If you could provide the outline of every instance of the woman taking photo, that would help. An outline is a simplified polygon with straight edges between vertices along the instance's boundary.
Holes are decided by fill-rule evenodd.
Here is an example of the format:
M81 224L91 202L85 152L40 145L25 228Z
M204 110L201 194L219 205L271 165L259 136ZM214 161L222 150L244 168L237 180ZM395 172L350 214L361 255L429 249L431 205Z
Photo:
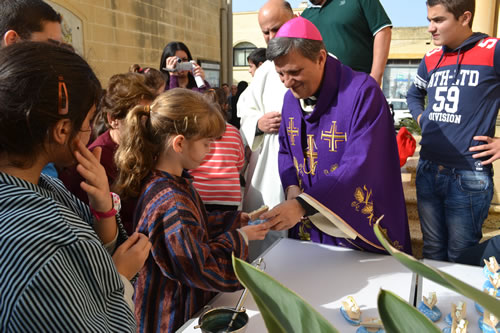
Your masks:
M174 41L166 45L163 51L160 64L160 69L165 75L167 81L166 90L180 87L200 92L204 92L208 89L210 89L210 85L205 79L205 73L201 67L193 61L190 51L184 43ZM192 64L192 70L178 70L177 67L180 63L188 63L188 62ZM197 76L199 79L199 84L195 81Z

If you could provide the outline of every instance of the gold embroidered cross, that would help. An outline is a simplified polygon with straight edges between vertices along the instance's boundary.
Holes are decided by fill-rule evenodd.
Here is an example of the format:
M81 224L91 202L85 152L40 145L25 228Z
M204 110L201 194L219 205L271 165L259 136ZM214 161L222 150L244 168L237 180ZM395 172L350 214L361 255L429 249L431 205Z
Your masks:
M336 152L337 150L337 143L347 141L347 134L342 132L337 132L336 121L332 121L332 125L330 129L330 131L322 131L321 139L327 141L328 141L329 145L330 152Z
M299 132L297 127L296 129L294 126L294 119L295 118L291 117L289 119L289 127L287 128L287 132L290 137L291 145L294 146L295 146L295 137L298 136Z
M317 160L316 160L318 156L317 152L314 151L315 148L314 135L307 135L308 140L307 138L308 145L307 149L304 153L307 158L309 161L309 172L306 171L304 165L304 173L309 174L315 175L315 171L317 166ZM305 160L304 163L305 165Z

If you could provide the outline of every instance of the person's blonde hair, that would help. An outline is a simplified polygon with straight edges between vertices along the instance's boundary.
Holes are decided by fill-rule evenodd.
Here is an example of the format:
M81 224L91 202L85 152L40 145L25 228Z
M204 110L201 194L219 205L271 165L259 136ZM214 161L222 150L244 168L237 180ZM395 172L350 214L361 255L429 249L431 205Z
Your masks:
M142 181L154 167L156 159L162 149L166 149L170 144L169 140L176 135L182 135L187 139L218 138L225 132L225 122L216 105L205 98L201 93L181 88L176 88L167 91L157 97L151 106L137 106L130 111L125 120L125 129L118 149L115 155L115 162L119 172L114 188L116 192L125 197L136 197L140 194Z
M107 90L105 90L100 101L97 115L94 117L92 135L93 139L97 138L107 130L112 128L108 120L107 115L114 119L120 120L125 118L128 113L132 108L141 103L142 100L153 101L157 95L156 92L151 89L146 85L144 75L137 73L123 73L113 75L109 80Z

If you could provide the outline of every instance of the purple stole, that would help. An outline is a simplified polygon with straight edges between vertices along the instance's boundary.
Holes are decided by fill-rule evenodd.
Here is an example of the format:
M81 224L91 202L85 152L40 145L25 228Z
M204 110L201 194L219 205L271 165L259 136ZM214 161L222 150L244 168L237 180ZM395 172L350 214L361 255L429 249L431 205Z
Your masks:
M383 94L376 82L366 74L354 71L333 58L328 57L317 103L313 112L308 114L302 111L299 101L288 91L285 96L279 135L280 144L279 159L280 177L285 190L292 185L297 185L319 206L332 212L358 236L354 240L334 237L323 233L307 220L300 222L290 230L289 237L334 245L344 246L374 252L384 252L373 231L373 225L380 216L385 215L380 223L395 247L407 253L411 253L411 244L404 196L402 186L395 132L387 103Z

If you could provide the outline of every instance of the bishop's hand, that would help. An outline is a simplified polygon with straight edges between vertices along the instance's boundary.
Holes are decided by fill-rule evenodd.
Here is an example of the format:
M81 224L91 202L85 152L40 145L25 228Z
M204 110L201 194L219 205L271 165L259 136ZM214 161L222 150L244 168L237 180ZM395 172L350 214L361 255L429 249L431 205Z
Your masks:
M294 199L302 193L302 191L299 186L294 185L290 185L286 190L286 199L289 200Z
M305 213L304 209L297 200L293 199L294 200L288 200L278 205L269 211L261 215L261 219L267 220L266 224L267 223L272 226L271 229L276 231L287 230L295 226L301 219Z

